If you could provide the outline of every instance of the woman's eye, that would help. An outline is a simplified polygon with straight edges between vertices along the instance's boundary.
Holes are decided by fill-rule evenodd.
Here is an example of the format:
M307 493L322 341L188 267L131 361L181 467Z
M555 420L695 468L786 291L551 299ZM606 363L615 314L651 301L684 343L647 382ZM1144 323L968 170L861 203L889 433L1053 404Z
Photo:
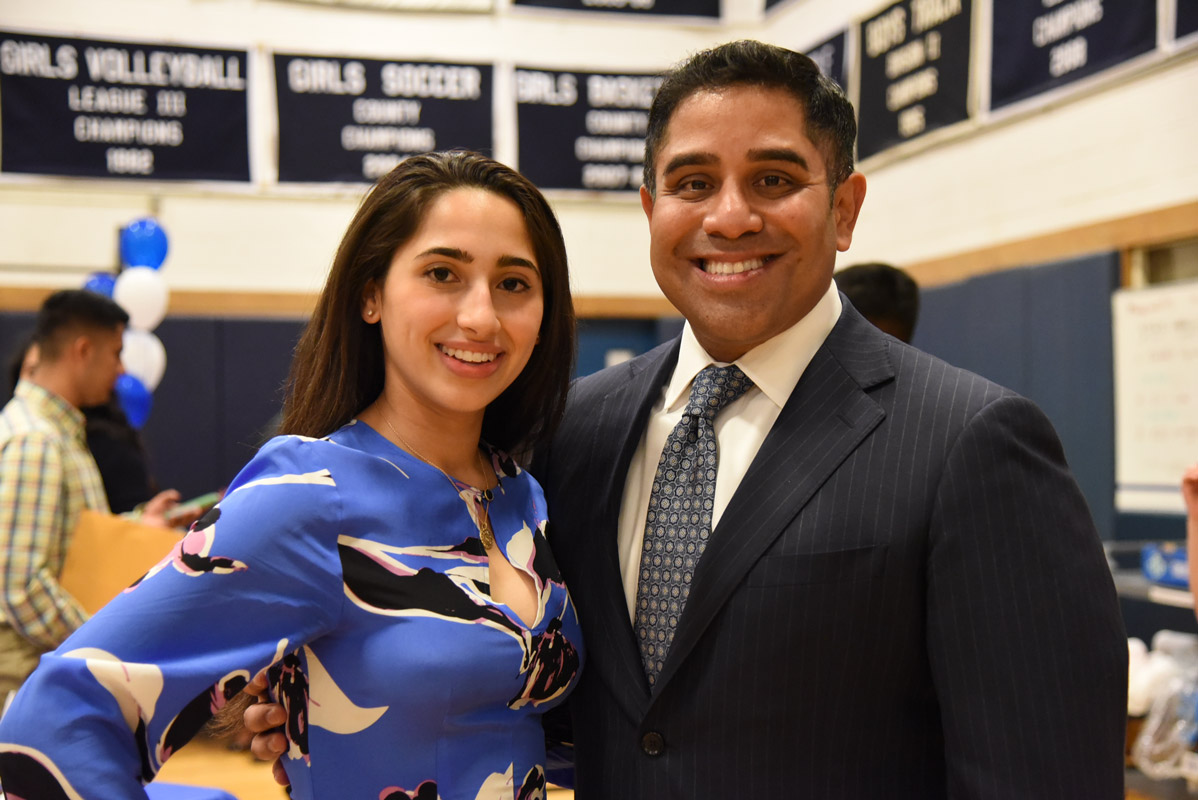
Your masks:
M452 276L452 272L448 267L442 266L435 266L428 270L427 274L436 282L447 282Z
M510 277L501 281L500 286L503 290L515 293L527 291L530 287L529 283L522 278Z

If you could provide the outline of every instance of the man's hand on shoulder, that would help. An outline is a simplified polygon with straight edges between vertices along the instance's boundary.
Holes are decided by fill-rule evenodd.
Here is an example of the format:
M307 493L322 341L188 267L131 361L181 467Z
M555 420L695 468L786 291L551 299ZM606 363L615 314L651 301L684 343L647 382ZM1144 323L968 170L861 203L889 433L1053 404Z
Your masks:
M255 734L250 745L250 750L255 757L263 761L273 761L273 777L278 784L287 787L290 783L281 758L287 750L286 736L278 728L286 722L287 717L285 709L279 704L265 701L268 686L266 673L264 669L248 684L244 691L259 698L259 702L248 707L244 713L243 720L246 728Z

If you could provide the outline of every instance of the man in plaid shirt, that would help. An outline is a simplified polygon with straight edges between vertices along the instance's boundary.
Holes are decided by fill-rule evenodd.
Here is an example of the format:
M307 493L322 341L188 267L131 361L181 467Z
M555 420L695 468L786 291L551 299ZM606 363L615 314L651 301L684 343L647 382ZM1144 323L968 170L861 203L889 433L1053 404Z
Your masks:
M30 674L41 654L57 646L86 619L86 613L57 581L81 509L109 510L99 471L85 441L83 407L107 402L121 370L120 352L128 314L109 298L88 291L66 290L52 294L40 309L32 342L37 351L36 367L17 384L14 395L0 414L0 702Z

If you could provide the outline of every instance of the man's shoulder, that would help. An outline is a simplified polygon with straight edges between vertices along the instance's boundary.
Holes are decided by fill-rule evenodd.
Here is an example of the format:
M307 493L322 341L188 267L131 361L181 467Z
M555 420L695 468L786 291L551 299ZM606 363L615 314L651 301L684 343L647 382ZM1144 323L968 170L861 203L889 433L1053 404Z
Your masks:
M889 348L890 360L894 370L893 382L888 392L895 411L902 410L902 416L908 424L916 420L935 426L967 424L978 414L998 403L1014 401L1019 405L1035 408L1035 404L1014 390L967 369L952 364L932 354L893 339Z
M46 445L57 444L62 438L62 433L53 421L40 414L35 407L18 397L13 397L0 412L0 449L19 442Z

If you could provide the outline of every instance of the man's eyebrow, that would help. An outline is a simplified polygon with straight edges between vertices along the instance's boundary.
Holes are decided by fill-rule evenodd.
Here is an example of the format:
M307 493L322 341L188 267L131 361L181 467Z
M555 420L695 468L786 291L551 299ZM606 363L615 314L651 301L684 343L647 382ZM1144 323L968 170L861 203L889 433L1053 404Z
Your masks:
M671 159L666 165L663 171L663 175L667 175L676 170L686 167L700 165L708 165L717 163L719 159L714 153L704 152L692 152L678 155Z
M809 170L810 168L806 160L794 150L787 148L768 148L751 150L747 153L749 161L784 161L793 163L800 166L805 170Z

